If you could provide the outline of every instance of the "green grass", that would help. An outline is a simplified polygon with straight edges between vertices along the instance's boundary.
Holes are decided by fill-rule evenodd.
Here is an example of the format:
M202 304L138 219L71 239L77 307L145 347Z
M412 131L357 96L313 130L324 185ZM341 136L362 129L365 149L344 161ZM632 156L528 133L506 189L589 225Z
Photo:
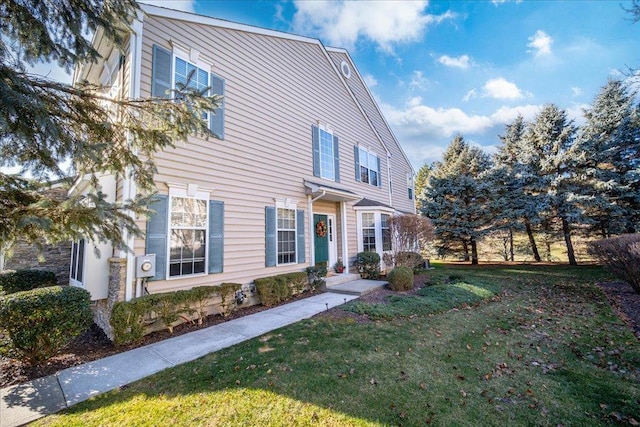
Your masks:
M39 421L37 425L114 425L153 426L318 425L333 426L370 425L502 426L506 425L593 426L640 421L640 345L627 326L617 318L594 282L607 277L598 267L567 267L495 266L491 267L440 267L431 272L433 284L414 297L396 296L381 311L387 313L377 322L357 323L347 320L310 319L145 379L122 390L111 392Z

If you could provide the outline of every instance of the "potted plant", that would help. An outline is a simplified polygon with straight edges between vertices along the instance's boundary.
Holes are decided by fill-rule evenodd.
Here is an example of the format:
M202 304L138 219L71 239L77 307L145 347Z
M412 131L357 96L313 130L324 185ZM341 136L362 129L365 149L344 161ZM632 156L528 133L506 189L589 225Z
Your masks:
M341 258L338 258L337 262L334 265L334 269L336 273L343 273L344 271L344 266L343 262Z

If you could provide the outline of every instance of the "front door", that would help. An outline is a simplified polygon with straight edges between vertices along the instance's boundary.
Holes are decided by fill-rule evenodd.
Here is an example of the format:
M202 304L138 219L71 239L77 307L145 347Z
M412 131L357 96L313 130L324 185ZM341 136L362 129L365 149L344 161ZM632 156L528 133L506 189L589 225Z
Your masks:
M314 214L314 234L315 264L324 263L328 263L329 259L329 253L328 244L329 240L328 221L327 215Z

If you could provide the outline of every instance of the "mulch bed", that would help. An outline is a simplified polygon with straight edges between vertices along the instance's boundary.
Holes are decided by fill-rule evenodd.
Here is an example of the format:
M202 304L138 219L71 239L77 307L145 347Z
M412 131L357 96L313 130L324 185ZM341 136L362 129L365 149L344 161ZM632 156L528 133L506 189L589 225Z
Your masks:
M99 328L95 325L88 331L77 339L59 355L38 366L29 366L16 359L0 356L0 388L25 382L37 378L54 374L60 370L109 356L118 353L204 328L271 308L260 305L256 305L235 311L229 316L224 318L218 315L209 316L203 320L203 324L187 323L176 326L172 335L166 330L155 332L144 337L142 342L135 345L117 347L113 345ZM599 284L614 309L620 317L624 321L632 328L636 336L640 339L640 294L636 294L629 284L617 281ZM372 322L367 316L345 311L339 308L333 308L315 317L336 320L348 320L360 323ZM360 297L361 301L371 303L384 303L389 295L395 295L399 293L386 289L380 289ZM400 293L406 295L416 294L417 290L424 286L424 281L416 279L413 290ZM317 292L302 294L292 300L303 299L317 294Z

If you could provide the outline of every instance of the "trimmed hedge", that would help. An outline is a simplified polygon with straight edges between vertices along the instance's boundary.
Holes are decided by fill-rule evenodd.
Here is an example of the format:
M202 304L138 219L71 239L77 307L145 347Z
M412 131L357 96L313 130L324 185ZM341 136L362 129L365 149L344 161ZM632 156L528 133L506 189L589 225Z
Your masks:
M412 268L406 267L396 267L388 273L387 277L389 284L389 288L395 291L405 291L413 289L413 283L414 277Z
M396 254L395 259L395 266L400 267L407 267L413 270L420 268L424 265L424 259L421 254L417 252L405 251L401 251Z
M380 275L380 257L378 253L370 251L361 252L356 255L356 260L355 264L360 274L363 279L378 279Z
M209 304L209 300L216 296L221 296L221 316L228 316L236 306L235 293L241 289L242 284L230 283L224 283L219 286L203 286L186 290L148 295L128 301L115 303L111 315L110 323L113 329L115 345L125 345L140 341L145 334L145 325L155 322L154 315L164 323L170 333L173 333L174 324L180 319L189 320L187 316L198 314L198 323L202 325L202 321L206 314L206 308Z
M93 315L90 305L90 293L82 288L67 286L52 286L49 287L14 293L0 298L0 322L9 335L13 347L27 360L32 363L36 363L52 357L65 347L75 338L87 330L93 322Z
M254 282L258 294L261 299L263 305L268 306L273 306L289 299L295 295L303 292L308 285L308 274L305 272L297 272L255 279Z
M601 263L612 273L620 279L629 283L636 293L640 294L640 233L623 235L618 237L589 242L587 246L588 253L595 257Z
M11 294L41 288L53 286L57 286L57 280L55 275L52 271L37 270L33 270L23 269L25 270L7 271L0 273L0 292L4 292L6 294Z

